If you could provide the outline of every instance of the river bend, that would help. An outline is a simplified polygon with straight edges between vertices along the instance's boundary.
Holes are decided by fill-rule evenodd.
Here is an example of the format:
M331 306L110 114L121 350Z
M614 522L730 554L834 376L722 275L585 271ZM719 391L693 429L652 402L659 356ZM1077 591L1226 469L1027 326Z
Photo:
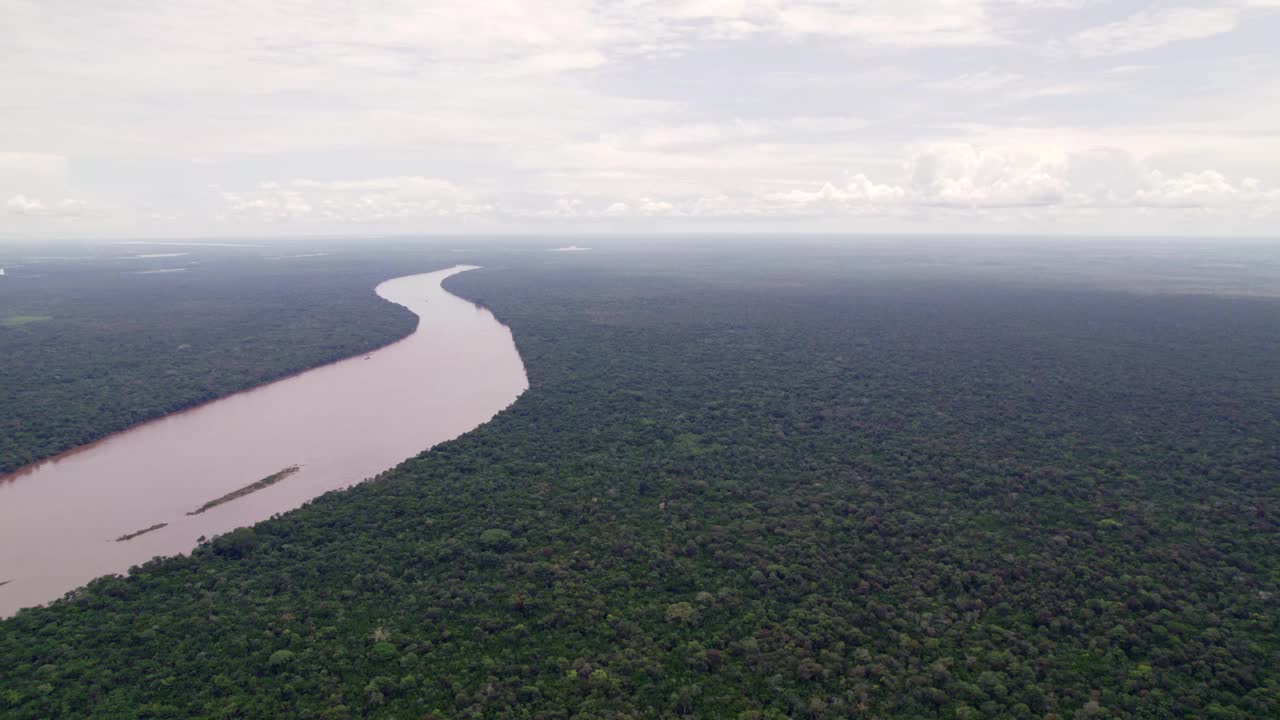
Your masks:
M472 267L461 267L389 280L375 288L378 295L420 316L414 334L374 352L321 367L152 421L0 478L0 584L0 618L21 608L46 603L104 573L121 573L154 557L190 552L200 536L211 537L294 508L327 491L347 487L391 467L421 451L473 429L512 403L529 385L509 329L497 321L488 310L445 292L440 282ZM296 465L301 469L268 486L191 516L202 505ZM125 541L115 539L162 523L168 525Z

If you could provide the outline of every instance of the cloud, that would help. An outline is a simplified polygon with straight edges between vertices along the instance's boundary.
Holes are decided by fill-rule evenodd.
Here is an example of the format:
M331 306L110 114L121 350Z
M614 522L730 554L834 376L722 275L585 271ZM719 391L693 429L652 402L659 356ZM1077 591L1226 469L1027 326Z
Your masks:
M764 199L776 208L807 209L814 208L843 209L862 206L884 207L902 204L907 198L907 190L901 186L887 185L874 183L862 174L857 174L849 181L838 186L828 182L816 190L810 191L798 189L782 192L765 193Z
M433 220L486 216L517 224L527 221L778 219L814 217L922 216L934 211L985 216L994 211L1040 212L1104 210L1133 213L1141 210L1221 213L1262 217L1280 210L1280 191L1250 177L1234 181L1216 170L1172 173L1155 169L1119 148L1096 148L1073 151L1051 146L982 146L966 143L933 143L907 148L897 179L876 179L859 172L840 182L787 182L787 190L765 180L735 193L683 191L675 187L623 195L603 189L593 192L504 194L467 189L447 180L420 175L325 181L307 179L265 183L250 191L223 192L228 219L247 218L276 222L332 220L347 224L410 223L411 228Z
M66 172L67 160L64 156L55 154L28 152L6 152L0 151L0 175L28 177L32 176L59 177Z
M775 27L785 35L826 36L857 38L871 44L907 47L943 47L992 45L1003 42L993 27L987 12L986 3L962 0L875 0L866 2L815 2L788 4L777 13Z
M845 115L821 116L804 115L780 119L738 118L719 123L665 124L637 127L603 133L593 143L600 151L625 154L657 152L683 152L746 143L805 142L833 137L845 137L865 126L866 122L859 118ZM661 162L673 162L672 157Z
M908 186L911 196L921 204L961 207L1008 207L1041 206L1059 204L1067 197L1068 185L1065 175L1067 157L1060 151L1049 149L1034 153L998 148L986 148L965 144L930 145L914 152L907 163Z
M41 200L34 198L29 198L23 194L18 194L10 197L5 206L6 212L11 214L20 215L34 215L46 213L47 208Z
M1234 181L1214 170L1174 173L1153 170L1121 149L1104 149L1070 152L1057 148L982 147L961 143L920 146L908 153L901 182L876 182L859 173L846 183L825 182L804 188L762 193L757 199L756 215L782 214L897 213L934 208L978 212L1000 209L1105 209L1135 211L1141 209L1182 210L1261 215L1280 212L1280 188L1268 188L1254 177Z
M929 212L996 219L1087 208L1164 217L1199 207L1235 219L1270 212L1280 171L1272 160L1280 150L1280 82L1271 71L1280 51L1267 40L1280 0L1200 0L1148 6L1087 0L546 0L391 0L368 7L332 0L266 5L248 0L94 3L65 0L0 0L3 7L0 136L0 210L8 222L62 236L78 217L81 234L200 233L218 218L222 233L482 227L486 221L518 229L531 222L605 222L649 229L657 220L788 219L800 230L814 217L907 217ZM111 213L77 213L59 198L88 198ZM1227 33L1237 42L1190 42ZM908 229L951 231L952 223ZM1165 46L1180 52L1136 56Z
M240 219L249 218L266 220L275 222L306 218L312 215L314 208L300 192L281 189L277 187L265 187L255 191L241 192L222 192L222 198L225 204L223 219L235 218Z
M296 179L286 183L266 182L249 191L223 191L224 219L266 220L272 222L323 220L351 223L415 220L476 214L488 210L487 206L473 201L472 195L450 182L436 178L420 176L395 176L353 180L331 181Z
M941 90L964 92L980 92L1001 89L1021 79L1022 75L1018 73L996 70L983 70L976 72L968 73L928 83L928 87Z
M75 194L67 182L67 159L63 155L34 152L0 152L0 199L10 197L9 203L4 206L7 213L13 215L19 214L33 216L40 214L52 216L54 210L48 207L39 208L35 205L45 206L43 202L32 197L65 196Z
M1138 12L1123 20L1092 28L1076 34L1070 39L1069 44L1076 52L1086 56L1102 56L1149 50L1182 41L1200 39L1231 32L1237 27L1242 12L1239 6L1225 6L1198 8L1190 7Z
M1134 196L1135 205L1157 208L1209 209L1250 209L1261 212L1269 212L1280 208L1280 189L1266 189L1256 178L1245 178L1237 183L1233 183L1221 173L1210 170L1196 172L1186 172L1170 176L1154 170L1147 177L1143 187Z
M678 55L706 43L741 41L756 38L775 38L793 42L814 39L856 41L874 47L910 48L987 46L1003 42L987 9L994 3L983 0L791 0L641 0L633 3L600 3L599 21L613 29L615 38L624 38L620 45L622 54Z
M4 205L0 214L12 216L17 216L51 218L70 218L83 217L89 214L89 208L84 202L69 198L64 199L54 203L46 203L42 199L19 193L9 198Z
M643 217L672 216L677 214L684 215L689 213L685 210L678 211L676 205L668 201L658 200L648 197L643 197L631 203L621 202L611 203L602 214L609 217Z

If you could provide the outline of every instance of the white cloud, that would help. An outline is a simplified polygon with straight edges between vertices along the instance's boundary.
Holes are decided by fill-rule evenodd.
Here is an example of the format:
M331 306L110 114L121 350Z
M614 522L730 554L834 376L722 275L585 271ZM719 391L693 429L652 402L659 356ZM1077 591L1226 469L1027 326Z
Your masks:
M276 187L271 187L247 192L223 192L222 197L226 206L224 218L249 217L271 221L284 221L309 217L313 213L313 207L299 192L283 190Z
M334 0L272 5L247 0L97 3L68 0L0 0L3 112L0 116L0 203L7 225L50 232L198 234L221 218L221 233L473 228L483 221L518 230L527 222L607 222L648 229L657 219L787 218L802 230L807 217L914 217L930 212L987 218L1026 218L1063 209L1105 208L1096 230L1123 214L1139 219L1207 207L1262 232L1280 177L1279 49L1264 38L1280 29L1279 0L1197 0L1156 7L1130 0L696 0L395 0L364 7ZM110 213L66 206L59 198L82 198ZM1234 42L1188 42L1229 33Z
M1235 184L1219 172L1207 170L1199 172L1189 172L1168 176L1158 171L1152 171L1145 179L1144 186L1134 196L1136 204L1148 207L1221 210L1243 208L1261 212L1270 212L1280 209L1280 189L1266 189L1256 178L1245 178Z
M316 220L355 223L414 220L475 214L489 209L484 204L474 202L471 195L452 183L436 178L417 176L398 176L338 181L321 181L309 179L296 179L285 183L267 182L250 191L223 191L221 196L225 206L224 219L249 219L275 222Z
M9 198L6 202L0 214L12 216L55 218L72 218L85 216L90 211L84 202L69 198L52 203L47 203L38 197L31 197L22 193L18 193Z
M964 207L1008 207L1057 205L1066 198L1068 183L1064 178L1067 161L1065 154L1049 148L1037 153L1018 152L1000 148L982 148L967 144L932 145L914 152L908 162L908 182L914 197L924 204Z
M846 209L859 206L871 206L880 207L898 205L907 200L907 190L901 186L887 185L874 183L862 174L857 174L849 181L838 186L826 182L816 190L793 189L789 191L768 193L763 198L779 208L805 209L816 208L839 209Z
M26 177L34 176L53 177L58 177L66 173L67 161L64 156L54 154L30 152L6 152L0 151L0 175Z
M1262 215L1280 211L1280 188L1267 188L1255 177L1233 181L1215 170L1169 174L1148 167L1120 149L1098 149L1073 153L1049 146L1036 151L1021 148L977 147L967 144L937 144L913 150L906 162L902 184L878 184L859 174L844 187L825 182L816 189L766 194L763 199L779 206L816 212L876 208L888 210L906 207L921 209L933 207L978 211L1007 208L1194 209L1208 211L1241 211Z
M943 90L963 92L986 91L996 90L1007 86L1021 79L1022 75L1017 73L997 70L983 70L976 72L968 73L928 83L928 87Z
M63 155L45 153L20 152L0 152L0 198L9 197L10 201L4 207L4 211L12 215L20 214L30 216L40 215L53 216L53 210L48 207L35 207L44 205L37 197L66 196L74 191L67 183L67 160Z
M512 203L500 193L477 192L440 179L427 177L392 177L337 181L298 180L263 184L253 191L224 193L230 212L272 221L305 221L323 218L353 224L375 225L388 222L418 223L444 217L465 218L483 214L510 222L667 220L688 221L847 217L925 217L937 212L983 219L1007 210L1031 218L1069 211L1085 216L1093 212L1185 211L1265 217L1280 210L1280 191L1249 177L1234 181L1218 171L1167 173L1151 167L1119 148L1097 148L1075 151L1049 146L977 146L966 143L934 143L907 149L897 178L874 179L860 172L841 182L787 182L788 189L778 189L775 182L762 181L736 193L665 190L623 196L605 191L527 195Z
M816 38L855 40L870 46L907 48L985 46L1002 42L987 8L995 3L984 0L791 0L643 0L627 3L601 3L603 20L629 41L627 52L667 54L685 52L702 42L725 42L772 36L792 41Z
M867 2L816 2L789 4L778 11L776 25L784 34L823 36L854 37L873 44L909 47L940 46L976 46L998 44L1002 41L992 26L985 3L965 0L874 0Z
M1229 32L1236 29L1242 9L1233 5L1201 8L1187 7L1153 11L1145 10L1134 14L1125 19L1080 32L1071 38L1070 46L1085 56L1113 55L1153 49L1177 42L1204 38Z
M10 198L6 203L5 208L8 213L19 215L31 215L42 214L46 212L47 208L41 200L34 198L30 198L23 194L17 194Z

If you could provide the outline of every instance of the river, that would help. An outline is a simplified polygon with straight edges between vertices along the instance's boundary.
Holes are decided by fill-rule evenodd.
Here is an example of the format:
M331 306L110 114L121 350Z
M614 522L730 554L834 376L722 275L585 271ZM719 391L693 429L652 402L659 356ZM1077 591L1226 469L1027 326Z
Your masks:
M512 403L529 385L509 329L497 321L488 310L445 292L440 283L451 275L474 268L459 265L448 270L387 280L375 289L380 298L405 306L419 316L419 326L411 336L373 352L321 367L152 421L0 478L0 584L0 618L12 615L17 609L49 602L103 574L121 573L154 557L188 553L202 536L211 537L291 509L323 493L362 481L428 448L472 430ZM194 515L187 514L207 503L295 465L301 470L272 485ZM116 538L162 523L168 525L119 543Z

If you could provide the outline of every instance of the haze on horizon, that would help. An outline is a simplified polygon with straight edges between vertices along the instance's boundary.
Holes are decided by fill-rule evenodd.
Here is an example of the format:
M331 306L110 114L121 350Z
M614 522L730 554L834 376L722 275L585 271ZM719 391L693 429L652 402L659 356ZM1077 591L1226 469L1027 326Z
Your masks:
M1280 206L1280 0L1206 0L1162 4L1097 0L865 0L860 2L716 0L390 3L368 8L324 0L287 4L1 0L0 239L76 237L242 237L418 233L861 232L1252 236L1275 234Z

